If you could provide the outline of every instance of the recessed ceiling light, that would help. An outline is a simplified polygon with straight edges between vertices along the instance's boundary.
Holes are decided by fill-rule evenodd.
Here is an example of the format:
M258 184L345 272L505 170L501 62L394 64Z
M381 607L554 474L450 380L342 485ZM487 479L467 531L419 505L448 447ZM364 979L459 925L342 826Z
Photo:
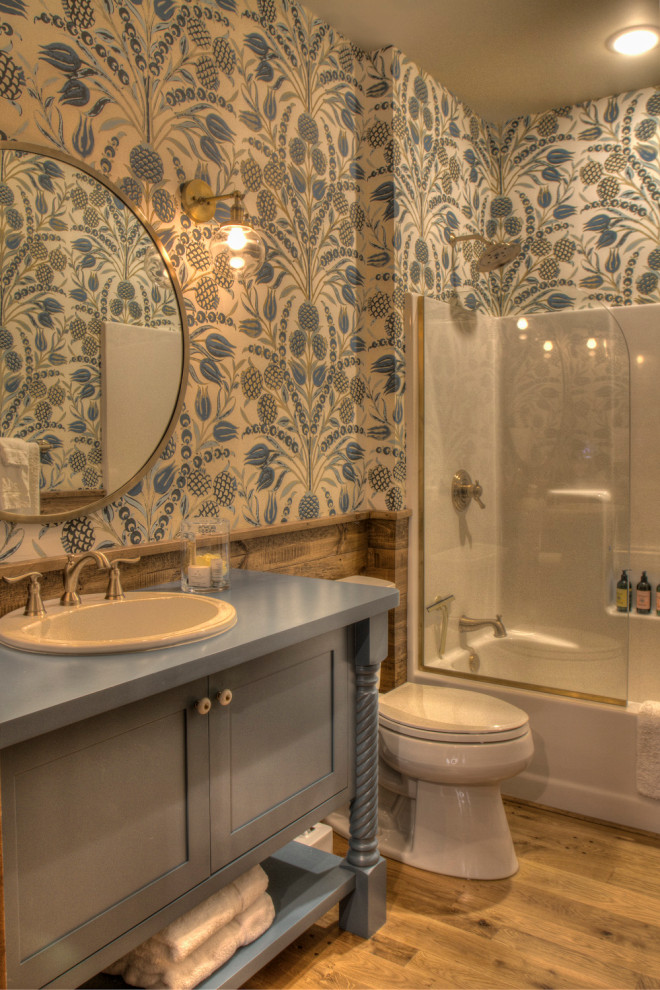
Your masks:
M620 54L631 56L641 55L651 50L657 46L660 40L660 29L651 25L639 25L620 31L610 37L607 41L607 46L612 50Z

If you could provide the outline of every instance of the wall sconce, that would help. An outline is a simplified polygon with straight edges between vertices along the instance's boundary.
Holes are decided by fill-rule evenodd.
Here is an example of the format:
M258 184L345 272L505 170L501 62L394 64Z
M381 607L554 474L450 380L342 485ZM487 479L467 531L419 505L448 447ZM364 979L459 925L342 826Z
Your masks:
M235 275L242 278L252 274L260 268L265 258L265 249L261 238L251 225L246 222L242 202L244 194L237 191L220 195L213 195L211 187L204 180L194 179L181 185L181 204L186 215L197 224L208 222L214 218L216 205L219 200L233 199L230 211L230 220L220 225L214 233L208 247L214 262L222 256Z

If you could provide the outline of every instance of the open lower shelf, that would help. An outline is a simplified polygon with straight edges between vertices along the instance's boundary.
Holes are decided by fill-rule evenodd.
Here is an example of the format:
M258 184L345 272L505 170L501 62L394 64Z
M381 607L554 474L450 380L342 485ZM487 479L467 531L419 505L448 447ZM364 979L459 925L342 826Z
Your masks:
M355 874L343 865L343 861L339 856L293 841L260 864L269 877L268 891L275 906L275 918L270 928L255 941L237 951L233 957L198 985L198 990L215 990L238 987L285 948L329 909L355 889ZM83 985L98 990L122 990L129 986L121 978L100 974Z
M337 902L354 890L356 877L351 870L341 865L343 861L340 857L293 841L261 864L269 878L268 892L273 900L276 914L272 926L254 942L238 950L234 956L218 970L197 986L199 990L219 990L223 987L238 987L279 953Z

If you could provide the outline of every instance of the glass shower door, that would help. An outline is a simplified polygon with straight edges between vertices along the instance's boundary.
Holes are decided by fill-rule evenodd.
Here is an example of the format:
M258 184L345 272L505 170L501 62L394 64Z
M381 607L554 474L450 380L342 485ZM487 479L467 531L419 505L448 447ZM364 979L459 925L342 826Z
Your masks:
M629 565L629 362L625 339L611 313L602 309L499 319L477 315L458 319L442 304L425 300L421 371L424 408L420 449L423 453L423 606L424 669L623 704L627 695L628 622L615 608L615 583L622 569ZM464 512L451 504L449 490L453 474L461 467L482 484L484 510L472 499ZM499 614L507 634L502 638L494 621ZM451 595L454 599L433 609L434 601Z

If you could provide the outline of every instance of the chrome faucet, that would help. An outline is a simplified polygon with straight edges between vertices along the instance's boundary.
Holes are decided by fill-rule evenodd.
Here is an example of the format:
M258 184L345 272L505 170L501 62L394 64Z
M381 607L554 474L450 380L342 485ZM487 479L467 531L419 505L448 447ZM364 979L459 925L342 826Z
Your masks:
M60 605L67 606L81 605L81 600L77 590L78 577L83 567L90 562L96 562L99 569L110 570L110 564L107 557L102 552L91 550L79 556L68 555L66 564L63 571L64 591L60 599Z
M464 615L460 617L458 624L459 633L478 629L487 626L492 626L495 638L501 638L507 635L505 627L502 621L502 617L499 613L495 619L478 619L470 618Z

